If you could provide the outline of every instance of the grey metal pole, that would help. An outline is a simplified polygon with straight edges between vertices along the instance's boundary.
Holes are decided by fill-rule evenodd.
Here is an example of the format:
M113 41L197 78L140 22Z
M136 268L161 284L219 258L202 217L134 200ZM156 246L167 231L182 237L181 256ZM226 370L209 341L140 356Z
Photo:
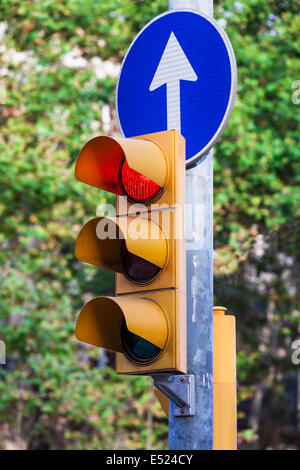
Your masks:
M213 314L213 150L211 150L205 159L186 172L186 203L193 206L194 211L187 211L186 218L187 231L192 235L192 239L187 242L187 322L187 357L188 373L195 375L196 393L196 415L192 417L174 417L172 411L173 404L170 400L169 435L169 448L175 450L209 450L213 448L213 338L212 332ZM193 8L211 16L213 15L213 0L169 0L169 9Z

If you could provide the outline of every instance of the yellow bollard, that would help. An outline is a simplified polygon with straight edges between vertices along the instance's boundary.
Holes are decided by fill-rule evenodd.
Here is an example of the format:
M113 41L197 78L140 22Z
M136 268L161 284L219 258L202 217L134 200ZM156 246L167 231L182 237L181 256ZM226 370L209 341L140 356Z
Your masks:
M231 315L225 315L226 308L217 306L213 308L213 408L213 450L236 450L237 446L236 389L236 349L235 326L235 317ZM154 391L167 417L169 416L169 399L155 387Z
M231 315L225 315L226 307L214 307L213 310L213 374L214 394L213 403L213 427L214 431L213 438L213 450L236 450L237 444L236 411L236 349L235 326L235 317Z

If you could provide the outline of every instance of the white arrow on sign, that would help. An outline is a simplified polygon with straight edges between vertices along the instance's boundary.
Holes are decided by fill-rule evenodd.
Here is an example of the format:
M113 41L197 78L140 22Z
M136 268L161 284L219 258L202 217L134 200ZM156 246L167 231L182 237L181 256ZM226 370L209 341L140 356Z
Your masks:
M165 84L167 85L167 121L168 129L176 129L181 133L181 115L180 92L180 80L192 81L196 81L198 77L187 58L174 33L172 32L170 36L154 76L150 86L149 90L153 91Z

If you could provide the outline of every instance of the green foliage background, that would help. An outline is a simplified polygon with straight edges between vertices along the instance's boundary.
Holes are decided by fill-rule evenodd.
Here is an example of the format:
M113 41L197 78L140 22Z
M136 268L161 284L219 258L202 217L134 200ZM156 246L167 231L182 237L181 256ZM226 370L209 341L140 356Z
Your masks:
M94 295L113 293L113 276L78 262L73 255L74 241L81 226L94 215L98 204L107 201L107 194L77 182L74 177L74 161L82 145L102 129L95 130L104 104L114 105L116 76L96 76L91 62L96 56L115 65L119 64L136 33L152 18L167 9L167 1L111 0L18 1L0 0L0 21L5 31L0 43L0 80L6 91L6 101L0 105L0 147L1 293L0 328L7 345L8 368L1 370L0 390L1 448L51 449L60 448L100 449L167 448L167 422L153 397L150 380L136 377L117 377L109 367L100 369L94 366L101 357L101 350L86 349L75 340L74 327L76 316L84 301ZM293 0L251 0L240 2L226 0L215 2L214 17L226 19L226 31L232 42L237 58L239 77L237 101L229 124L215 151L215 285L216 303L228 305L230 313L237 313L239 401L253 400L258 390L263 390L268 399L270 427L279 429L276 443L262 425L263 415L259 415L259 423L241 432L240 441L257 441L259 446L277 445L287 410L284 379L291 369L291 342L299 336L300 301L299 296L299 199L300 164L299 155L299 104L292 104L292 83L300 78L299 5ZM64 66L64 56L75 48L86 62L84 66Z

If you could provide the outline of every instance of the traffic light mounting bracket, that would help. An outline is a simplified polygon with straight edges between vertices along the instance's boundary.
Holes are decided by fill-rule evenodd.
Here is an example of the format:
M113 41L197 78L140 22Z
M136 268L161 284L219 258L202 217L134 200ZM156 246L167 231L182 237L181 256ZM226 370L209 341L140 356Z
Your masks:
M154 381L154 386L174 403L173 411L174 415L180 417L195 416L195 376L191 374L179 375L160 374L151 374Z

